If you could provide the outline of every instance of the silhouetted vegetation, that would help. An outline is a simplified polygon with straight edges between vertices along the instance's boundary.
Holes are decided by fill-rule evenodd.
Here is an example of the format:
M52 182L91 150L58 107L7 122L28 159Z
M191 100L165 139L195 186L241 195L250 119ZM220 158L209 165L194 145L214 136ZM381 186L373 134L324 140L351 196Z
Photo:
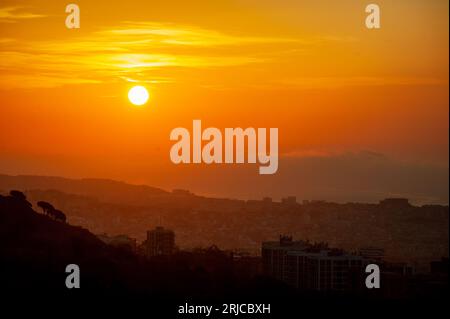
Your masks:
M104 293L110 295L143 294L147 295L198 296L214 296L242 291L239 287L248 285L253 278L247 278L245 282L233 280L232 259L216 247L205 250L201 249L191 253L183 252L166 257L147 259L125 250L117 249L104 243L88 231L82 228L61 223L56 219L36 212L28 204L25 197L9 196L0 196L0 247L2 272L10 275L1 278L1 286L18 292L29 291L45 291L54 294L63 293L67 291L64 285L66 264L76 263L81 267L83 292L88 293ZM46 212L55 212L51 205L40 202L39 206Z
M63 221L61 222L66 222L66 216L63 212L59 210L54 208L53 205L47 202L43 201L39 201L38 203L37 201L37 206L41 208L45 214L51 217L56 220Z
M54 206L49 203L44 201L38 201L36 205L42 209L44 214L48 214L49 211L54 210Z

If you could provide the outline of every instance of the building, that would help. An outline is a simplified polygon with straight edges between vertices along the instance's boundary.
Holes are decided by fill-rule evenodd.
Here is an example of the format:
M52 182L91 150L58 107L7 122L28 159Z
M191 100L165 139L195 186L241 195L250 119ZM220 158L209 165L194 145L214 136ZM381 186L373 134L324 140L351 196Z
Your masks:
M154 229L147 232L147 239L145 243L146 256L169 255L173 253L175 246L175 233L171 230L163 228L158 226Z
M385 249L381 248L369 246L367 247L363 247L359 249L359 255L366 259L370 260L371 261L375 261L380 262L384 260L385 256Z
M322 291L353 291L358 289L364 281L363 276L366 263L362 257L354 255L347 254L341 251L327 250L322 250L318 252L298 251L291 251L287 253L285 260L285 266L283 280L297 288L304 289Z
M262 245L262 250L263 272L297 288L309 290L328 291L354 291L364 284L363 280L365 267L368 263L362 256L352 255L337 249L330 249L327 245L322 243L313 245L304 241L293 241L292 237L280 236L279 242L264 242Z
M303 241L293 241L291 236L280 236L279 241L267 242L262 242L262 250L263 272L274 277L278 279L283 280L283 274L285 259L286 254L290 251L301 251L307 248L308 244Z
M410 204L408 199L404 198L387 198L385 199L380 201L379 204L381 206L384 208L391 208L396 209L407 208L411 207L411 204Z
M449 270L449 258L441 258L441 260L439 261L432 261L430 264L430 272L433 274L443 274L448 276Z
M296 196L289 196L281 199L281 204L286 207L295 207L297 205L297 201Z

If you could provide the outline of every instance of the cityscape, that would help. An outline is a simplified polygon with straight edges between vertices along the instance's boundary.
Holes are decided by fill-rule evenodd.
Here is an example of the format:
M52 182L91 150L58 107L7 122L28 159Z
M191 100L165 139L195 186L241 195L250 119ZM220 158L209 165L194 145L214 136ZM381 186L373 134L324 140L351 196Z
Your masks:
M305 200L299 204L294 196L288 196L278 203L267 197L259 201L244 201L199 197L187 191L180 190L164 193L153 190L154 194L149 197L147 193L135 194L135 201L147 200L153 204L153 209L147 211L146 221L136 220L145 231L141 234L121 232L129 226L131 220L139 216L137 212L149 209L141 203L135 207L128 205L118 206L115 186L119 186L125 195L128 187L131 193L135 186L108 181L86 181L59 179L59 192L53 186L48 190L34 189L45 177L16 177L3 175L0 182L3 189L21 184L24 191L2 191L3 214L8 214L8 202L16 198L34 208L34 212L58 223L68 224L95 234L95 238L118 251L158 264L163 268L182 263L189 264L188 269L203 269L206 273L226 275L235 280L251 280L255 278L270 278L300 292L314 292L327 295L344 294L387 300L416 298L420 296L434 296L448 290L448 206L434 205L418 207L412 205L405 198L390 198L381 200L378 204L365 204L353 203L343 204ZM366 268L371 263L380 267L382 284L380 290L368 290L365 284ZM198 218L206 219L211 210L225 214L229 220L242 216L237 228L225 223L221 227L219 218L211 225L209 221L200 222ZM246 246L247 240L246 232L257 229L257 217L264 218L266 236L254 237L253 241L263 238L256 245ZM169 214L172 210L156 209L173 202L173 196L178 199L172 215L178 213L183 205L186 210L177 218L186 223L184 229L174 222L175 218ZM94 183L96 192L104 194L102 201L86 195L91 191L85 183ZM285 228L270 224L270 214L277 214L277 220L286 222ZM373 231L378 229L380 220L385 241L376 241ZM113 224L103 223L99 216L106 207ZM412 236L421 240L413 242L401 232L404 228L406 232L417 231ZM365 241L358 238L358 230L368 232L370 236ZM249 219L246 214L252 215L253 229L245 225ZM292 218L292 214L306 214L311 218ZM302 237L300 232L286 232L293 228L305 230ZM116 199L115 204L103 202L107 197ZM333 225L324 226L323 219L330 219ZM321 236L313 236L315 227L320 229ZM341 231L346 227L353 229L349 235ZM389 223L397 232L389 235ZM118 207L129 212L128 220ZM63 220L51 210L64 214ZM355 237L352 242L346 241L348 235ZM404 248L403 254L398 254L396 250ZM348 243L350 249L338 243ZM200 205L207 209L201 214ZM85 186L80 188L74 186L80 183ZM190 241L185 241L184 236L190 236ZM71 188L73 193L63 193ZM90 215L81 215L82 210ZM125 228L117 227L121 222ZM227 242L228 237L236 240ZM404 249L412 245L414 249ZM192 218L191 224L185 221Z
M318 200L303 200L287 196L279 202L266 197L260 200L240 200L199 196L187 191L175 190L171 192L105 180L79 180L30 176L16 176L0 175L0 190L23 189L32 202L45 201L53 204L66 214L71 224L81 226L98 235L105 233L109 236L123 235L135 239L138 245L147 239L147 231L161 225L176 232L178 248L185 250L214 245L222 249L252 256L261 255L261 242L278 240L280 234L289 235L296 239L327 243L332 247L340 248L350 252L358 252L363 246L384 248L386 257L393 262L409 262L418 272L429 271L430 263L448 255L448 205L429 205L415 206L406 199L382 199L377 203L336 203Z

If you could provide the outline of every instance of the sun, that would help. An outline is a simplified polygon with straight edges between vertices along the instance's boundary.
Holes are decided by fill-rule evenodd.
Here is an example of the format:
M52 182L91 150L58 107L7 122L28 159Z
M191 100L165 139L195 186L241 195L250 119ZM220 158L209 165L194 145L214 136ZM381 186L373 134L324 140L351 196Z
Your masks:
M146 88L142 86L135 86L130 89L128 93L128 97L131 103L138 106L145 104L148 100L149 96L149 94Z

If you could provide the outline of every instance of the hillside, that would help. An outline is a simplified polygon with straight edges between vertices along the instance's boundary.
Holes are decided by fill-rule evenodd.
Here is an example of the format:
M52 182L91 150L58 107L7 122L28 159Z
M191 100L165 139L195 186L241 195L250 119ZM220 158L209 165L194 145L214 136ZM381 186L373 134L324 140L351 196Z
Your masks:
M7 190L14 189L31 190L35 189L46 190L57 190L68 193L95 197L101 201L117 203L148 203L148 200L153 197L168 195L169 193L161 189L144 185L133 185L122 182L104 179L71 179L59 177L19 175L15 176L0 174L0 189Z
M141 282L151 282L151 278L143 270L149 266L144 262L135 256L108 246L102 242L95 236L85 229L53 220L33 210L27 203L10 196L6 197L0 195L0 245L2 274L9 274L0 278L2 288L6 287L18 291L27 291L34 290L45 291L64 292L65 268L68 264L75 263L79 265L83 275L83 287L85 291L93 290L102 292L115 293L118 287L133 290L139 288ZM135 278L136 273L143 274L139 279Z
M95 296L99 298L119 297L134 298L171 298L174 302L178 298L192 298L225 296L229 293L236 295L246 290L249 294L255 293L251 277L244 280L241 273L238 281L235 277L230 257L218 251L205 251L200 254L180 252L168 257L162 256L149 259L125 250L106 245L86 229L54 220L33 210L29 202L10 196L0 196L0 274L0 286L12 296L30 295L34 298L52 299L67 296ZM65 287L66 265L76 263L80 268L81 276L81 289L70 290ZM273 286L269 280L266 292L271 293Z

